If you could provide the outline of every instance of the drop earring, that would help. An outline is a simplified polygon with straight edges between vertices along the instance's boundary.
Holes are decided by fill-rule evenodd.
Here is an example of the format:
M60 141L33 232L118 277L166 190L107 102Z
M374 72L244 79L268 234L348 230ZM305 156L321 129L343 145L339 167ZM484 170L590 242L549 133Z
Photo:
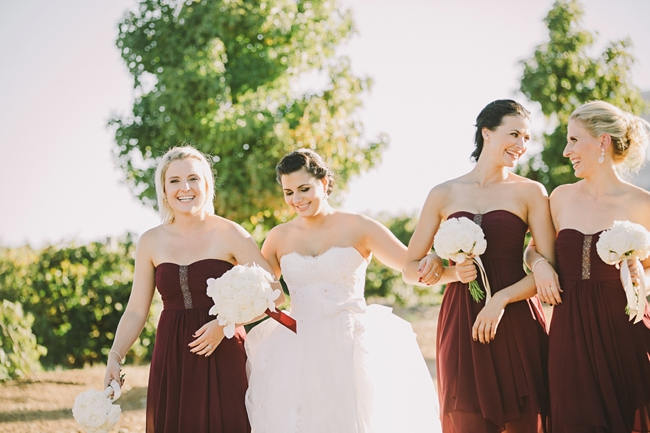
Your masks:
M605 158L605 152L604 148L601 148L601 152L598 159L598 163L601 164L604 162Z

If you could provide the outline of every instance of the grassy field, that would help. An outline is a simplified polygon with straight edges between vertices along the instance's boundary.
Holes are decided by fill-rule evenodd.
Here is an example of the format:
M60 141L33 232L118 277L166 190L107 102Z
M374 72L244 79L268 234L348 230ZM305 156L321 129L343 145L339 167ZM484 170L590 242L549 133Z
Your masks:
M14 381L0 384L0 433L83 433L72 417L71 409L76 395L89 388L100 388L104 373L103 366L94 366L78 370L64 370L43 372L26 381ZM122 407L122 416L116 430L120 433L144 433L144 425L148 366L126 366L126 385L122 396L117 402ZM399 309L397 314L411 322L418 336L418 342L433 375L435 367L435 326L439 307Z
M71 410L76 394L90 388L100 389L104 373L103 366L94 366L85 369L52 371L41 373L28 381L16 381L0 384L0 433L82 433L72 416ZM118 401L122 409L122 415L117 431L124 433L144 433L144 412L148 371L148 366L127 366L127 382L124 394Z

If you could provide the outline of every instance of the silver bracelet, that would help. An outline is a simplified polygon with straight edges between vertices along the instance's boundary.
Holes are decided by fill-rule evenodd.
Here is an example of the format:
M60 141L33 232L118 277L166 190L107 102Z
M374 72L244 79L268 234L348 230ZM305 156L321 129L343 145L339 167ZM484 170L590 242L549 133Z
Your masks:
M533 263L530 268L530 270L534 272L534 268L538 263L542 261L546 261L547 260L543 257L538 257Z
M110 358L111 355L117 356L117 360L119 364L122 364L123 362L124 357L119 354L115 349L111 349L109 352L108 357Z

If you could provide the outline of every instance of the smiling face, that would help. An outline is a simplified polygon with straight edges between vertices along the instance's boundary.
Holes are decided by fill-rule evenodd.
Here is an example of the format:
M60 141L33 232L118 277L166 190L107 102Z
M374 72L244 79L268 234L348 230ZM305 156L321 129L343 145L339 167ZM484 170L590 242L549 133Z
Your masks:
M485 147L490 157L496 164L508 167L514 167L521 156L525 153L527 144L530 140L530 126L528 118L518 115L508 115L503 117L502 122L494 131L487 128L482 130Z
M294 172L281 175L280 180L283 190L285 202L300 216L307 217L317 215L320 211L323 205L327 203L327 179L319 179L309 173L303 168Z
M172 161L168 166L165 175L164 185L166 201L174 214L182 213L194 215L198 214L203 210L206 198L207 184L202 175L201 162L194 158L185 158Z
M573 167L576 177L583 178L590 175L599 166L598 159L601 153L601 141L598 137L594 137L585 127L581 120L571 119L568 124L567 131L567 143L563 152L563 156L569 158Z

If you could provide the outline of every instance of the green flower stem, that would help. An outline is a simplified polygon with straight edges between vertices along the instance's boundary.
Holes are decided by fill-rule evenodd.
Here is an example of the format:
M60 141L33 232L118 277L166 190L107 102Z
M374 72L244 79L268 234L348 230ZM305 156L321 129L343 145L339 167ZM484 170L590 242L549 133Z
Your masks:
M485 293L481 288L478 283L477 280L474 280L469 283L469 290L470 294L475 302L479 302L485 299Z

